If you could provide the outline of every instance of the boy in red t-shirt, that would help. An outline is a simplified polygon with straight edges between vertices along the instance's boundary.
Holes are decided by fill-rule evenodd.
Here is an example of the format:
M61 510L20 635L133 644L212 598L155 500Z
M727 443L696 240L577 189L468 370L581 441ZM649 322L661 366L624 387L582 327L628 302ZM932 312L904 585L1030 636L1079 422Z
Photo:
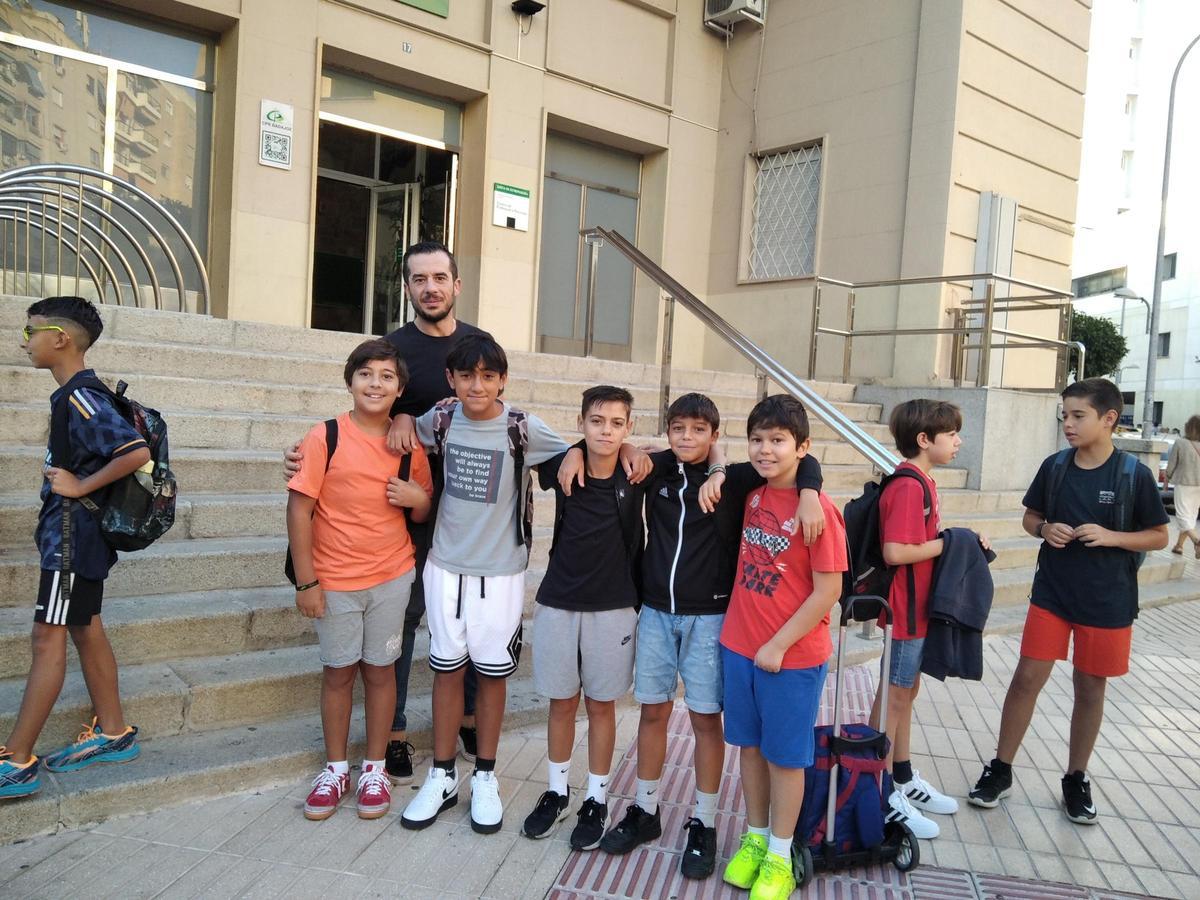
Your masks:
M291 477L286 521L296 577L296 605L303 616L314 619L323 667L321 707L327 762L314 781L303 811L307 819L321 820L332 816L349 785L348 738L355 680L362 673L366 719L366 755L357 786L357 811L361 818L380 818L390 809L390 782L383 763L395 704L394 664L401 652L405 612L415 573L415 550L406 525L406 509L413 522L423 522L431 509L432 481L428 461L421 447L413 448L408 480L400 480L401 457L387 449L391 407L407 382L407 371L397 349L385 339L363 341L350 355L343 374L354 404L352 411L337 417L337 442L332 456L328 451L324 424L313 427L300 446L313 463Z
M938 824L921 813L951 814L957 811L958 803L940 792L912 769L910 743L912 707L919 690L922 653L929 620L928 605L935 560L942 552L937 488L930 474L934 467L949 464L960 448L961 411L952 403L917 398L895 406L888 423L898 449L906 460L896 470L911 472L890 478L879 499L880 537L884 561L896 569L889 596L894 618L893 644L889 681L887 731L892 744L892 770L895 789L889 798L888 821L904 822L918 838L933 839L941 832ZM878 727L880 698L877 692L871 716L871 727Z
M819 497L825 516L824 532L807 548L796 522L796 470L809 449L809 424L802 403L787 395L774 395L758 403L749 414L747 426L750 464L768 482L747 497L735 584L721 632L726 742L740 747L740 765L748 828L740 847L725 869L724 881L751 892L752 900L785 900L795 888L790 861L791 842L804 795L804 769L813 763L815 724L832 647L828 614L842 593L842 574L848 567L845 528L840 512L822 492Z

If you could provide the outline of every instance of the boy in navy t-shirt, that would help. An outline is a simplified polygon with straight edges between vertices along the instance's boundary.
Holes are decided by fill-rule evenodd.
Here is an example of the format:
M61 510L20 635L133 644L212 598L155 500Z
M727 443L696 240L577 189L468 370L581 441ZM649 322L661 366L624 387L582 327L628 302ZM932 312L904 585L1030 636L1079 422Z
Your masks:
M985 768L967 800L977 807L994 808L1013 788L1013 762L1033 715L1037 700L1057 661L1066 659L1071 644L1074 694L1066 771L1061 781L1063 808L1068 819L1077 824L1095 824L1098 814L1086 770L1102 723L1107 679L1128 673L1133 623L1138 613L1137 554L1165 548L1168 541L1168 521L1153 474L1140 462L1125 470L1126 455L1115 449L1111 436L1125 403L1117 385L1103 378L1092 378L1072 383L1063 392L1063 432L1072 450L1064 460L1057 454L1045 459L1023 499L1025 532L1042 540L1018 662L1004 700L996 756Z
M60 387L51 396L52 409L67 403L69 459L54 459L48 450L36 538L40 556L41 575L33 628L33 659L17 721L6 743L0 747L0 798L24 797L39 790L39 759L31 752L62 689L66 665L66 636L69 631L78 653L96 716L75 742L41 760L51 772L75 771L100 761L123 762L138 756L137 729L125 723L119 697L115 657L100 618L104 581L117 555L104 541L95 518L74 499L87 496L148 464L152 458L144 439L126 422L103 393L83 385L97 376L86 365L85 354L104 328L93 304L79 297L51 297L30 305L22 345L36 368L49 369ZM63 560L64 503L69 503L70 530L66 565Z

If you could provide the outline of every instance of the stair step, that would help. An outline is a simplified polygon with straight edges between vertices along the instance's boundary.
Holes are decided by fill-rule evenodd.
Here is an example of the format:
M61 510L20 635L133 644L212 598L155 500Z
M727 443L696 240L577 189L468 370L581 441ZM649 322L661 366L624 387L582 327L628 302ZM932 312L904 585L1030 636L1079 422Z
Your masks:
M116 656L122 664L172 660L193 656L213 656L313 643L316 638L311 622L298 614L294 606L294 593L290 586L269 588L197 591L184 593L104 599L103 620ZM0 679L22 677L29 671L31 607L27 605L0 609Z
M116 766L96 765L80 771L58 775L42 771L42 792L23 801L0 804L0 844L65 827L74 828L111 818L233 793L260 790L296 781L315 772L325 759L319 714L310 714L196 733L188 732L144 740L140 757L132 763ZM506 731L544 720L547 703L535 693L530 677L510 679L504 727ZM409 740L422 749L430 745L431 706L429 692L409 695ZM351 723L351 759L361 758L364 730L359 704ZM397 789L393 800L402 806L412 794L406 789ZM352 805L340 815L354 815ZM309 710L316 710L315 692Z
M284 583L283 569L286 541L283 537L257 537L236 539L203 539L157 543L142 551L123 555L105 582L105 598L113 598L168 593L182 593L202 585L211 590L276 586ZM36 552L0 555L0 607L31 606L37 592L41 569Z
M1033 580L1032 566L1017 568L996 568L992 573L995 590L993 608L1028 602ZM1166 551L1159 551L1149 555L1138 573L1139 592L1151 586L1177 581L1184 575L1185 563L1178 557L1174 557Z
M302 385L254 380L253 376L227 380L214 377L187 377L143 374L132 376L122 370L97 369L99 376L113 387L120 378L131 381L130 393L144 404L164 411L197 411L298 416L308 419L329 417L347 409L349 402L339 363L333 379L325 384ZM585 381L539 379L514 372L506 385L505 398L516 404L555 404L577 409L583 392L594 383ZM1 365L0 370L0 396L10 401L22 400L45 413L47 399L57 386L48 372L28 365ZM718 388L708 393L726 420L744 419L757 400L756 395ZM635 411L649 424L656 419L660 388L656 385L627 384L634 396ZM853 398L831 389L853 385L826 385L830 392L839 394L839 402L850 403ZM688 381L679 381L673 392L675 397L692 388Z
M283 535L286 529L285 513L286 494L190 494L177 497L175 524L160 540L172 542L190 538ZM33 544L34 531L41 504L35 493L30 489L23 495L0 495L0 553L5 548L29 549Z

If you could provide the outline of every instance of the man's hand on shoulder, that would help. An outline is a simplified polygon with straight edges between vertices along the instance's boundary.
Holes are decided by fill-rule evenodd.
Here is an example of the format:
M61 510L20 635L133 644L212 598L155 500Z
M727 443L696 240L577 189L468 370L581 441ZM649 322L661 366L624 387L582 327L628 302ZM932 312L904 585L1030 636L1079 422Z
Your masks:
M297 440L289 449L285 450L284 457L284 474L285 482L290 481L292 477L300 472L303 455L300 451L301 442Z
M412 453L417 443L414 417L407 414L398 414L392 419L387 438L387 444L389 449L397 453Z

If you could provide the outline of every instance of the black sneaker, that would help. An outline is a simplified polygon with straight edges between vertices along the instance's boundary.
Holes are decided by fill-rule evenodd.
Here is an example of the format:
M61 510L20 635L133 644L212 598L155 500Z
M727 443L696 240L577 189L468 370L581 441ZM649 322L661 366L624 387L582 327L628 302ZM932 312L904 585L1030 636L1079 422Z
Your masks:
M600 803L593 798L589 797L583 803L578 813L578 822L572 832L570 839L570 848L580 851L597 849L604 835L604 829L607 818L607 805Z
M462 726L459 730L458 747L464 759L469 762L475 762L477 755L477 732L475 727Z
M648 813L634 803L627 808L624 819L604 836L600 843L600 848L609 854L624 855L639 845L661 837L661 826L660 809L653 814Z
M1001 799L1009 795L1012 787L1012 776L1011 767L1003 774L993 767L997 760L993 760L992 764L985 765L982 775L968 796L968 802L972 805L984 808L995 808Z
M553 791L547 790L541 796L535 809L525 819L522 828L522 833L529 838L536 839L547 837L555 825L566 818L569 801L569 797L561 795Z
M687 820L685 827L688 833L685 851L681 863L681 871L684 877L692 879L706 879L714 872L716 852L716 828L705 826L701 820L694 817Z
M411 783L413 776L413 770L412 757L415 749L408 741L391 741L388 745L385 756L385 771L395 784L402 785L407 785Z
M1077 771L1063 776L1062 783L1063 801L1067 818L1074 823L1086 825L1097 824L1097 811L1092 799L1090 781L1084 771Z

